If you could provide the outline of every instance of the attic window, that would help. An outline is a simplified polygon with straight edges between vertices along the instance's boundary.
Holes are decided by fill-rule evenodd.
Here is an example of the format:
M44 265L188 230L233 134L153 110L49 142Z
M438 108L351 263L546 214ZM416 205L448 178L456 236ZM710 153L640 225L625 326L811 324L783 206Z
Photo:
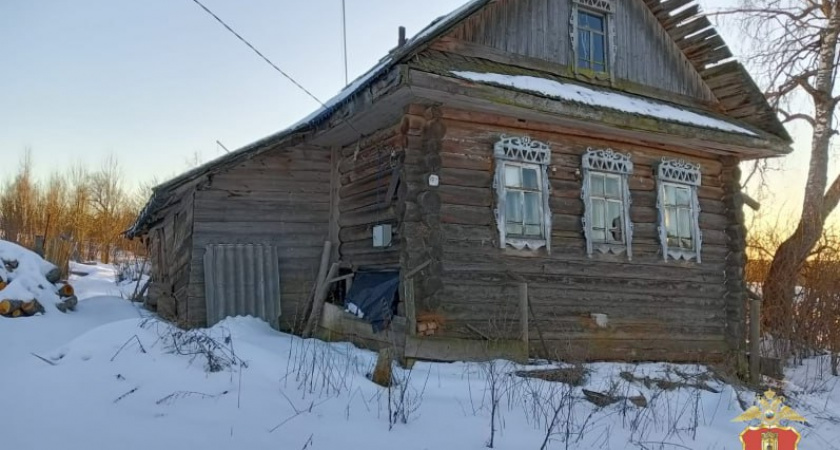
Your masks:
M550 149L547 144L525 137L508 137L503 135L494 147L494 156L496 160L496 172L494 184L497 194L497 204L496 215L500 236L500 245L502 249L508 246L521 250L527 248L534 250L543 247L549 248L549 238L551 227L551 217L548 205L548 186L547 167L550 161Z
M614 9L611 0L575 0L573 4L570 30L573 49L575 68L577 72L597 76L610 75L613 64L612 37L614 35L611 15Z

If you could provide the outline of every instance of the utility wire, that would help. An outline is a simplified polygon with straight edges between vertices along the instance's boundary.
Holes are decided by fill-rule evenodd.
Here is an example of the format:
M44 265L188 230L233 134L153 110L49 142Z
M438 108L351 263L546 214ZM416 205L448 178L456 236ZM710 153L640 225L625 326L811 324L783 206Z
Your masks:
M195 3L210 15L230 32L234 35L273 68L296 86L321 105L322 107L327 108L326 104L319 99L313 94L288 74L275 64L249 42L227 24L219 17L198 0L191 0Z
M348 67L347 39L346 18L346 7L345 0L342 0L342 24L343 46L344 72L345 86L349 84Z

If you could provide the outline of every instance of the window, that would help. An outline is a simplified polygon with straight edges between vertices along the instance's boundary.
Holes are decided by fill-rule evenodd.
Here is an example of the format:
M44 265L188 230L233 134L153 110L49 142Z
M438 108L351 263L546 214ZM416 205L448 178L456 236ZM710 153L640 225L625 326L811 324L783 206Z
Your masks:
M692 260L701 261L701 242L702 238L699 226L699 203L697 195L697 189L701 184L701 178L700 166L684 161L664 158L659 165L657 177L658 185L658 204L660 219L659 230L663 256L666 261L670 258L677 260Z
M497 193L497 205L496 214L500 237L500 246L504 248L510 246L520 250L524 248L535 249L543 247L550 250L550 237L551 223L548 205L548 192L547 167L550 161L550 150L547 144L532 140L528 137L511 137L503 136L494 146L494 156L496 160L496 177L494 183Z
M622 154L609 149L600 150L588 149L582 158L583 176L583 186L581 194L585 207L583 222L588 254L590 257L596 249L602 253L627 254L628 258L632 258L631 244L632 232L632 225L629 218L630 195L627 181L634 168L629 155Z
M577 26L578 24L577 60L577 67L579 68L592 70L596 72L606 72L607 63L606 56L607 39L606 30L606 16L581 9L578 11Z
M610 16L614 10L612 0L573 0L573 4L571 22L572 26L570 31L573 48L575 69L579 72L589 72L596 75L603 74L611 74L614 53L611 47L611 36L614 36L612 20Z

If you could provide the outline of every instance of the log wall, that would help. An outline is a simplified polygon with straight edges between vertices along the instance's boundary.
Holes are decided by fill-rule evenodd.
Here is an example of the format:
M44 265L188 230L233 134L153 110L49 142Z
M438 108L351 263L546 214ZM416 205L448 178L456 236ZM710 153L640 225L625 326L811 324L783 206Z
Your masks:
M398 218L402 216L397 191L399 177L394 176L398 172L403 159L403 138L398 125L394 125L383 129L341 149L337 175L339 180L338 222L339 226L340 256L343 262L351 264L356 268L363 267L374 268L398 268L401 237ZM392 246L384 248L373 248L372 229L376 224L391 224L393 232Z
M419 315L424 307L445 317L444 336L470 338L517 339L521 333L517 282L529 283L531 315L529 326L532 352L570 359L656 359L689 361L721 356L736 343L741 306L743 238L737 202L732 197L738 178L736 161L722 161L710 155L671 153L638 143L618 142L570 134L546 125L529 124L509 118L447 109L431 110L415 106L405 119L412 124L406 151L406 172L418 175L409 179L403 266L408 268L431 256L436 262L423 273L424 287L416 291ZM550 143L552 151L550 208L553 218L551 253L500 249L493 211L495 196L492 186L494 170L492 147L502 134L527 136ZM631 218L634 225L632 262L623 255L586 255L581 219L584 209L581 199L580 156L591 146L631 153L635 169L629 182L632 197ZM699 193L703 239L702 263L663 261L659 242L654 167L663 156L679 157L702 165L703 181ZM439 188L424 186L422 177L436 171L440 176ZM590 316L595 313L608 315L609 327L600 329Z
M172 320L180 324L187 324L194 320L196 311L190 311L188 301L188 290L190 278L193 232L194 192L190 190L183 193L167 207L158 212L159 221L149 229L147 242L151 263L151 281L148 294L149 301L162 317Z
M285 330L290 329L302 319L303 311L317 273L320 255L325 241L329 239L331 150L315 147L299 147L273 149L230 170L212 176L208 184L195 192L194 233L187 305L197 314L191 316L190 326L202 326L206 320L205 279L203 260L207 244L269 244L277 246L280 258L281 308L280 327Z

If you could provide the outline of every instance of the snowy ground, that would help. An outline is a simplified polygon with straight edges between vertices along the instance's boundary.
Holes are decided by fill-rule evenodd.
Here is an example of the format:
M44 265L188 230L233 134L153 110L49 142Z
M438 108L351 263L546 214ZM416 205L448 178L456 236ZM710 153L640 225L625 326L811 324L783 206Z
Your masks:
M398 385L389 392L366 379L376 356L345 344L329 344L283 335L252 317L229 319L212 329L181 333L120 297L133 286L116 286L113 266L74 266L72 271L88 273L70 278L81 298L77 311L64 315L50 308L45 316L0 320L0 352L2 388L0 399L1 449L93 448L148 449L157 448L246 449L483 449L489 443L493 404L497 404L495 449L540 449L548 434L547 449L741 449L738 435L745 425L730 422L741 411L734 388L707 377L707 369L696 366L592 364L583 388L509 375L515 370L538 370L554 366L516 367L500 360L491 364L416 364L412 371L396 371ZM840 449L840 389L835 378L820 375L829 369L817 359L791 372L787 392L796 398L795 408L812 421L803 431L802 449ZM668 389L622 379L622 372L704 386ZM585 401L582 389L612 393L620 402L601 408ZM638 407L626 398L644 395L647 407ZM212 362L197 350L215 345ZM52 361L52 365L32 356L32 352Z

